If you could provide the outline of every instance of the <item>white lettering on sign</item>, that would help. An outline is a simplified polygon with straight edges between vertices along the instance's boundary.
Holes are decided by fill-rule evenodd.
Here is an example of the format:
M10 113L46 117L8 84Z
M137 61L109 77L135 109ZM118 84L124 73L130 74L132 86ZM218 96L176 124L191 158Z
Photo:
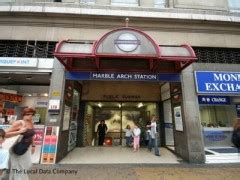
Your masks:
M137 74L121 73L92 73L92 78L95 79L103 79L120 80L156 80L154 81L158 80L158 76L157 75L147 74Z
M49 105L48 109L51 110L59 110L60 108L60 100L49 100Z
M146 79L153 80L151 79L157 80L157 75L145 75L137 74L133 77L136 79Z
M132 79L134 77L130 74L118 74L117 77L117 79Z
M13 67L37 67L37 65L38 59L36 58L21 58L5 57L0 57L0 66L8 67L6 66Z
M231 92L236 92L240 91L240 86L239 84L225 83L205 83L206 90L209 91L226 92L224 91Z
M94 73L92 74L93 78L104 79L114 79L114 74L100 73Z
M223 102L223 103L227 102L227 99L225 98L212 98L212 102Z
M239 72L238 74L231 73L233 74L225 73L216 73L212 74L214 75L214 81L240 81L240 76Z

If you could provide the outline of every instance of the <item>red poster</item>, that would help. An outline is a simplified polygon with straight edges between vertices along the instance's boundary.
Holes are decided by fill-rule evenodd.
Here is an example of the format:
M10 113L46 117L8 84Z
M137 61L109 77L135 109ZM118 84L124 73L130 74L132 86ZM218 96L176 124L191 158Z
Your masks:
M34 144L37 145L42 145L43 141L44 132L44 128L34 128L35 133L34 140Z

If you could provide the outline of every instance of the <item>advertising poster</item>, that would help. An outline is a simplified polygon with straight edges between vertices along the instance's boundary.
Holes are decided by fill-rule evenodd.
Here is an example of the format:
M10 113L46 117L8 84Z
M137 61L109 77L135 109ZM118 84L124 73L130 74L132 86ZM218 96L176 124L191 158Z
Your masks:
M164 123L165 133L165 137L166 145L174 145L173 129L172 114L171 108L171 104L170 100L166 100L168 101L164 101L163 105L164 111Z
M175 125L175 129L178 131L183 131L183 125L181 111L181 106L176 106L178 107L174 107L174 113Z
M57 147L58 142L59 128L58 126L47 126L46 125L44 134L45 134L43 142L42 155L41 160L41 164L55 164L56 159Z
M43 143L44 131L44 125L34 125L34 129L35 133L33 141L34 141L35 149L34 155L33 153L31 157L32 158L32 162L36 164L39 164L41 155L42 143Z
M64 111L63 126L62 131L70 129L69 128L70 118L71 108L69 106L65 105Z

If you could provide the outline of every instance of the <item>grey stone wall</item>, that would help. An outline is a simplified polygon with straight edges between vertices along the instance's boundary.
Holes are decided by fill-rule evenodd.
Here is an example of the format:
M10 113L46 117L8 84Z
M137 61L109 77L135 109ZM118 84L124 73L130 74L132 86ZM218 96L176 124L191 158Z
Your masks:
M183 106L183 110L185 123L186 137L186 146L188 153L188 159L190 163L204 163L205 161L204 145L203 140L202 130L200 118L199 108L198 104L197 95L195 89L194 75L193 68L194 67L190 66L183 71L182 72L182 84Z
M221 10L228 10L228 5L226 0L174 0L174 7L177 8L187 8L200 9L204 9Z
M62 125L64 110L64 97L65 77L65 72L64 68L60 62L58 61L54 61L53 69L52 74L50 87L49 92L49 100L54 99L60 99L60 110L59 114L53 114L47 113L45 126L60 126L59 131L58 144L56 161L58 162L61 159L66 156L67 152L69 131L63 131L62 133Z

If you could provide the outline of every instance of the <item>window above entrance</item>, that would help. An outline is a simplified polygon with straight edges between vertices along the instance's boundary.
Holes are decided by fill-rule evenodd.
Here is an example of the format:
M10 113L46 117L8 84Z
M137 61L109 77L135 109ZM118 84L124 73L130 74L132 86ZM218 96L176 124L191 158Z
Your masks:
M148 72L178 72L196 60L196 56L190 45L172 46L166 46L158 45L150 36L143 32L134 28L124 27L109 31L97 41L74 41L70 40L60 41L57 45L54 54L57 59L64 65L67 70L72 71L103 71Z

